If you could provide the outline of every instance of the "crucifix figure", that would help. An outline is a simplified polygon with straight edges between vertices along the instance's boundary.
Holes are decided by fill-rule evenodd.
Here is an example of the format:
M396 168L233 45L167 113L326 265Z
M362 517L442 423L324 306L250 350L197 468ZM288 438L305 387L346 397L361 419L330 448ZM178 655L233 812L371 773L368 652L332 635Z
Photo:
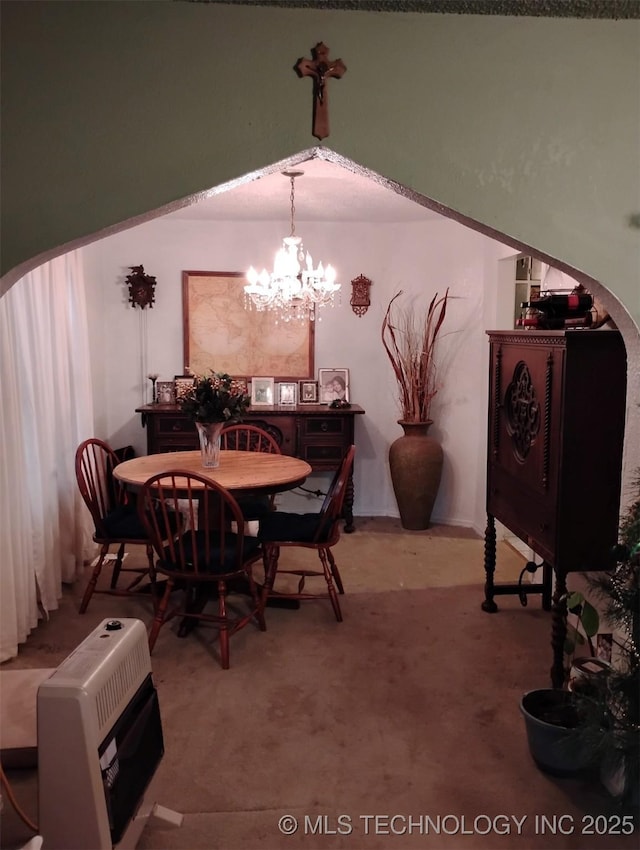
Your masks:
M313 80L313 124L312 135L321 140L329 135L328 95L327 82L330 77L341 78L347 69L341 59L329 60L328 56L330 48L320 41L312 51L312 60L300 58L295 66L295 70L300 77L311 76Z

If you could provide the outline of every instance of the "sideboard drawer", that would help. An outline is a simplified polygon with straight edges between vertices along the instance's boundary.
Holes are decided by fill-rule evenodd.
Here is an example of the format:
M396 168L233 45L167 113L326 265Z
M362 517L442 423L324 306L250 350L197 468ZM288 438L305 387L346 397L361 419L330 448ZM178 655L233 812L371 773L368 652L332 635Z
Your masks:
M156 433L163 436L176 435L182 435L187 433L196 436L196 429L194 423L183 416L163 416L157 418L155 422Z
M342 442L326 444L306 442L301 445L300 457L315 468L326 466L326 468L336 468L340 463L346 450Z
M331 417L310 417L303 420L302 427L302 431L303 437L310 437L343 436L345 429L345 418Z

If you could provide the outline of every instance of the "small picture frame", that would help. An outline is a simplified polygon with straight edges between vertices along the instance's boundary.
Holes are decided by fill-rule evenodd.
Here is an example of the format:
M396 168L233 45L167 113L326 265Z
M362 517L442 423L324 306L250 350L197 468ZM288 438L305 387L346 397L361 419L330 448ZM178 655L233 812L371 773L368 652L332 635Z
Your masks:
M238 390L246 395L250 395L250 386L248 378L244 376L232 376L232 381L236 382Z
M346 368L327 368L318 370L318 379L320 399L320 404L329 404L336 400L350 401L349 380L349 370Z
M179 375L174 377L174 383L175 401L179 402L183 397L194 385L194 377L187 375Z
M301 380L299 383L298 392L299 404L318 404L318 382L314 380Z
M274 404L275 382L273 377L252 377L251 384L251 406L271 406Z
M296 405L297 401L297 382L278 382L278 405Z
M158 404L174 404L176 399L175 390L175 385L174 381L157 381L156 386L156 400Z

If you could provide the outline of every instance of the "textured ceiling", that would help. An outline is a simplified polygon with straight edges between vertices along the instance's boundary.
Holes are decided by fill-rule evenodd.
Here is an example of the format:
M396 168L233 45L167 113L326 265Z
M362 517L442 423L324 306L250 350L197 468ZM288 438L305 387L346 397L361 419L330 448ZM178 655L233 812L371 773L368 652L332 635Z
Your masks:
M315 158L292 165L291 170L304 172L295 181L295 221L408 222L440 217L438 212L428 208L376 180L349 170L336 163ZM290 180L278 171L242 183L211 197L204 197L187 206L168 214L168 218L187 220L267 220L288 221L290 216Z
M417 12L424 13L549 17L616 19L640 19L640 0L186 0L186 2L197 2L238 5L326 9L356 11L395 12Z

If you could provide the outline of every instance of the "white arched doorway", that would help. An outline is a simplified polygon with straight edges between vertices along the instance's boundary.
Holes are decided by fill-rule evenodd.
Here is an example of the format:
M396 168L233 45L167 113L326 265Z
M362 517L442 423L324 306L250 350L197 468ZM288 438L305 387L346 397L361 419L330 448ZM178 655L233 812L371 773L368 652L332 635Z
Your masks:
M439 520L472 525L480 531L483 497L482 479L485 453L483 394L486 389L483 330L495 323L495 312L478 291L497 277L497 259L523 252L561 268L596 294L623 333L630 365L624 482L630 483L640 462L638 366L640 362L640 336L626 309L609 291L587 275L529 246L472 220L325 148L313 148L113 227L52 251L51 256L82 246L92 255L92 291L108 299L106 311L94 301L94 329L105 334L98 359L109 372L97 393L103 404L102 419L105 435L119 444L130 442L130 436L141 431L134 409L140 402L139 387L131 387L136 353L126 352L127 338L134 334L120 289L127 267L143 261L148 272L159 277L158 302L149 315L149 333L158 340L155 357L164 349L174 351L161 367L168 378L180 372L181 329L179 287L179 268L238 269L246 268L239 242L243 242L251 262L268 261L283 234L288 212L287 191L279 172L293 167L310 168L312 163L328 163L348 186L354 177L372 193L383 193L391 207L396 200L421 211L423 215L387 222L380 219L368 229L338 217L338 196L333 181L325 190L325 218L319 223L304 218L304 183L299 184L299 207L307 248L326 239L319 255L331 257L339 249L345 259L343 285L360 272L374 278L374 303L365 318L348 314L348 294L343 295L344 325L332 329L318 343L316 366L353 366L359 380L353 383L366 397L371 426L361 430L356 496L362 513L388 510L389 502L371 503L370 495L390 492L384 454L397 417L392 409L393 392L376 384L376 375L388 368L378 344L379 319L387 296L397 288L432 289L449 285L446 260L456 252L443 250L431 275L425 275L424 264L446 245L446 239L434 238L421 255L422 264L406 260L421 238L421 228L431 214L443 234L450 224L504 247L503 255L488 249L486 256L472 258L473 244L469 241L452 277L469 309L462 317L475 337L474 347L465 353L471 369L460 369L450 393L443 396L447 419L440 429L452 448L447 479L442 494ZM245 204L243 224L218 217L200 221L186 243L190 252L171 258L169 227L177 227L180 214L208 203L233 199L236 206ZM256 221L256 204L251 201L251 189L259 186L275 196L280 220ZM118 249L105 260L107 239L118 239ZM154 255L149 235L154 228L164 228L164 241L155 232ZM380 233L390 232L384 256ZM31 268L51 257L33 259ZM118 328L118 345L114 345L113 329ZM337 363L332 352L342 352ZM306 227L314 236L306 239Z

